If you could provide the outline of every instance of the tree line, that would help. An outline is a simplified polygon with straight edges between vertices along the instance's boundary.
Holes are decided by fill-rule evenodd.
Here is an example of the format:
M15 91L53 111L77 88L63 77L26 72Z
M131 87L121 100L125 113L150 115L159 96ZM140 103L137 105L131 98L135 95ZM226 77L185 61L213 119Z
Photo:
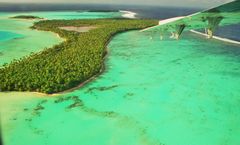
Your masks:
M32 26L32 29L51 31L58 34L61 37L67 39L62 43L46 49L38 53L31 54L31 55L14 61L0 69L0 91L36 91L50 94L63 91L75 87L95 75L99 73L102 68L104 61L104 57L106 53L106 47L111 37L117 33L129 30L141 29L155 25L159 22L155 20L141 20L119 19L102 19L98 20L49 20L37 22ZM87 32L81 33L59 29L59 27L64 27L67 26L74 26L78 27L85 26L96 26L97 28Z

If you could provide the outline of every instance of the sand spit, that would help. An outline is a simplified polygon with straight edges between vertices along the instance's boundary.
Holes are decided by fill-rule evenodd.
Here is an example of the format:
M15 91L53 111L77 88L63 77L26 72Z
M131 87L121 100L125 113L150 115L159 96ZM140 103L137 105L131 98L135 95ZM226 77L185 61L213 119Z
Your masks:
M98 28L94 26L90 26L78 27L70 26L66 26L64 27L59 27L60 29L68 31L84 32L87 32L93 29L94 29Z
M121 13L123 13L122 17L129 18L133 19L136 18L137 13L136 13L129 11L120 10Z

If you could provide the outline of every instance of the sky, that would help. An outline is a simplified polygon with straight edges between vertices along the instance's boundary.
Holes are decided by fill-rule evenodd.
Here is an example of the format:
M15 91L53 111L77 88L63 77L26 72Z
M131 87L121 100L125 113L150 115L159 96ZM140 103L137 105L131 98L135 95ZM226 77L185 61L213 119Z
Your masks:
M99 4L130 4L149 5L167 6L171 6L190 7L210 7L217 6L224 3L232 1L233 0L0 0L0 2L15 3L80 3Z

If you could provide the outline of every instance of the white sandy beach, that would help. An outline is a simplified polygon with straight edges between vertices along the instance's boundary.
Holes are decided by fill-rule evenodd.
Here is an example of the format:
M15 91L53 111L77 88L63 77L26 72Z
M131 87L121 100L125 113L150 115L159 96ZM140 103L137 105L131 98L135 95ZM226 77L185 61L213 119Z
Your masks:
M123 15L122 16L126 18L132 18L132 19L136 18L137 13L136 13L129 11L120 10L119 12L123 13Z

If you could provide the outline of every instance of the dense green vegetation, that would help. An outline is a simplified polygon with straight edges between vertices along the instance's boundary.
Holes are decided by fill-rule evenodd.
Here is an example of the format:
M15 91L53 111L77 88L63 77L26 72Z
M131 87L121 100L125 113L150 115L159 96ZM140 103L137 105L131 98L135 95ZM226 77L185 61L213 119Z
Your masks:
M28 15L21 15L12 17L10 18L21 19L43 19L41 17Z
M125 31L145 28L151 26L156 25L159 21L151 20L139 20L117 19L104 19L102 20L62 20L42 21L35 23L32 28L40 30L56 32L61 37L67 39L64 42L51 48L46 49L39 53L33 54L29 56L13 62L0 69L0 87L1 91L34 91L48 93L60 92L75 87L100 72L103 66L104 57L106 53L106 47L109 40L114 34ZM84 26L97 26L97 28L87 32L81 33L59 29L59 28L64 26L75 26L79 27Z

